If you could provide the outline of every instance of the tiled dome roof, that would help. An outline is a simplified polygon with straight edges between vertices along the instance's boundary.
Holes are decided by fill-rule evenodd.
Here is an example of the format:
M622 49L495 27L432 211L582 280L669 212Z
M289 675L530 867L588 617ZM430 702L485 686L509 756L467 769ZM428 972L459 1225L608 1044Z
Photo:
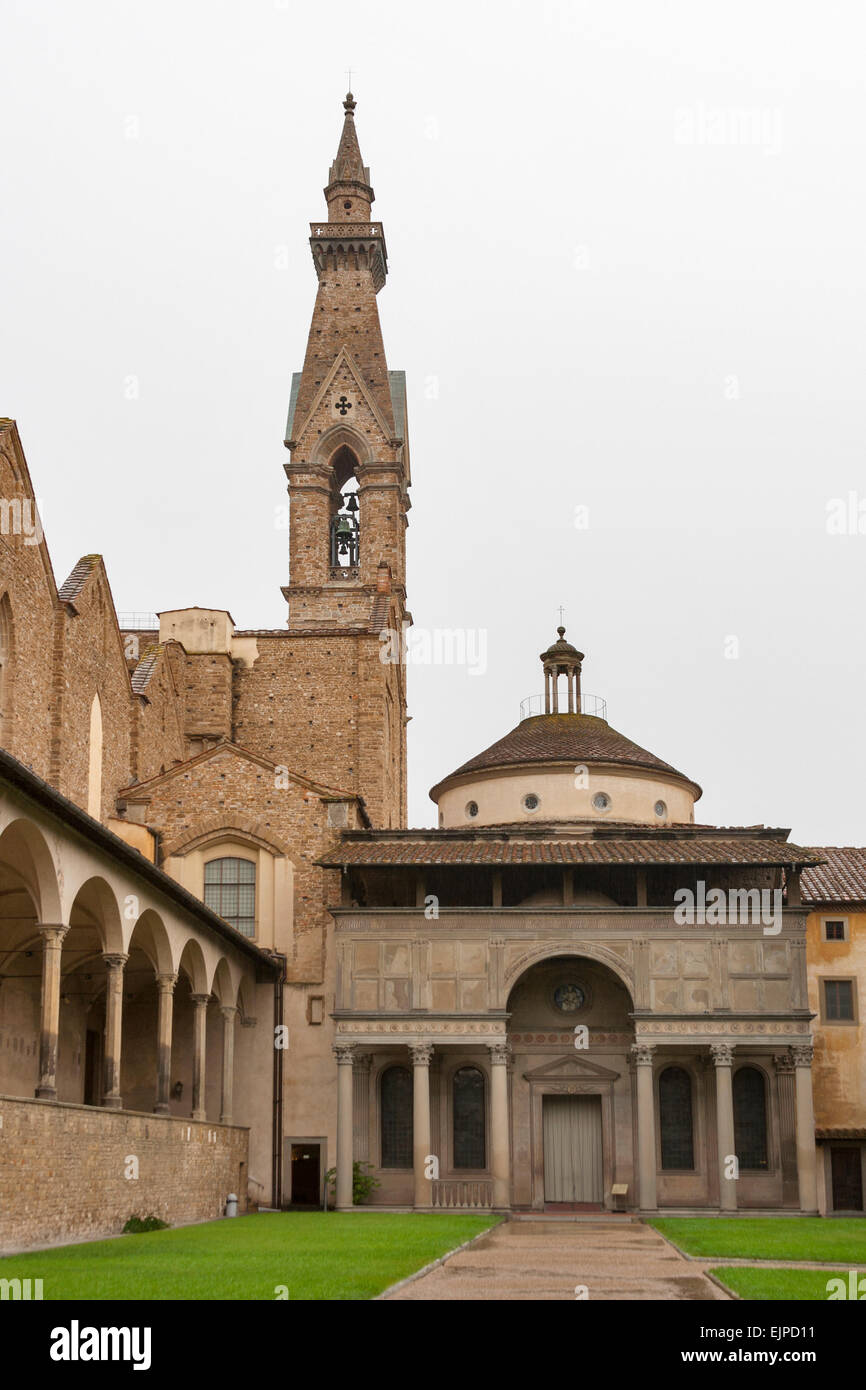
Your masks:
M609 726L603 718L580 714L545 714L524 719L505 736L455 770L431 791L432 798L447 781L464 774L527 764L572 762L581 763L602 762L642 768L690 780L682 773Z

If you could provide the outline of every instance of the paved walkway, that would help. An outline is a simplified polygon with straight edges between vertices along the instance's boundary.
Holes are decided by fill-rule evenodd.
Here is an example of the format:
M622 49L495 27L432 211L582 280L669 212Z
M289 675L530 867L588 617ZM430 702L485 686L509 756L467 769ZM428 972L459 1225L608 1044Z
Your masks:
M700 1266L686 1259L654 1230L642 1224L601 1218L597 1221L558 1222L525 1220L505 1222L450 1259L386 1297L397 1300L546 1300L576 1300L576 1286L586 1286L589 1301L624 1300L725 1300L727 1295L704 1276Z

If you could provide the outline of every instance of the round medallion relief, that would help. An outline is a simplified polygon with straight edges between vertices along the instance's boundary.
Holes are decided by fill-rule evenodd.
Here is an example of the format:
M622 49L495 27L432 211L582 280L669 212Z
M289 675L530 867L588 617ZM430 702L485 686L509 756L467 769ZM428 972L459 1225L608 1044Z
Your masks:
M573 1014L586 1007L588 1000L588 992L585 986L573 981L566 981L557 986L553 992L553 1002L555 1007L560 1013Z

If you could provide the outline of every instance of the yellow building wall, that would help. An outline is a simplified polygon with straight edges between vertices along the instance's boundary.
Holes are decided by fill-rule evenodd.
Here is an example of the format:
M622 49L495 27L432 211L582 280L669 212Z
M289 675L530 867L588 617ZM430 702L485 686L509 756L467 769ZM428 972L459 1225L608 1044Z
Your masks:
M840 1127L866 1128L866 1057L864 1053L863 1009L866 1004L866 911L829 910L812 911L807 920L807 963L809 1002L814 1015L815 1054L812 1066L816 1128ZM823 978L853 979L855 983L855 1023L826 1023L822 1017L821 982ZM843 941L824 941L823 924L827 919L847 921L847 939Z

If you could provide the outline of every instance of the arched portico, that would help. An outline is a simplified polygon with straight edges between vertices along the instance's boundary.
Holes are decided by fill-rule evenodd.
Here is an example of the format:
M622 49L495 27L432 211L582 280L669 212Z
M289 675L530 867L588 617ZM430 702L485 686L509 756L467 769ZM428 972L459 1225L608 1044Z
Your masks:
M515 1206L569 1210L611 1208L613 1186L633 1188L632 1115L630 1052L634 1039L633 1004L628 986L629 972L604 945L575 943L555 950L541 946L519 960L505 978L508 1041L512 1060L512 1201Z

